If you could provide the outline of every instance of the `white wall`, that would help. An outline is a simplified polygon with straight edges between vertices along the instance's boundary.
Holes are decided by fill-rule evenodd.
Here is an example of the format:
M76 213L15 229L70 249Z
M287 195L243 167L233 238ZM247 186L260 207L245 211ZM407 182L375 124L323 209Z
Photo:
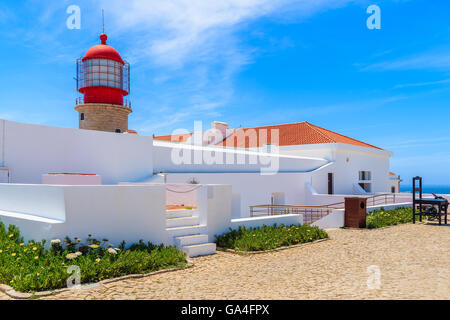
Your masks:
M117 247L123 239L129 244L138 242L139 240L150 241L156 244L164 243L168 245L165 216L165 187L160 185L136 186L58 186L36 185L9 185L0 185L0 220L7 225L13 224L19 227L26 240L61 239L67 236L85 239L89 234L98 239L106 238ZM55 222L42 222L30 220L26 215L48 217L60 220ZM18 213L22 213L22 218L13 217Z
M332 143L330 144L307 145L297 146L289 146L280 148L281 153L293 155L303 155L308 154L313 157L321 157L333 162L327 169L316 173L313 177L311 182L318 193L324 194L328 193L328 173L334 173L334 194L353 194L353 184L359 182L359 171L371 171L372 179L372 189L371 193L390 193L389 180L389 165L392 154L390 151L356 146L338 143Z
M231 185L203 185L198 190L198 200L200 223L206 225L206 229L208 234L208 240L211 242L215 241L215 236L223 234L229 231L229 228L236 229L240 226L244 226L248 228L253 227L253 228L260 227L264 225L271 226L275 224L279 225L283 224L288 225L302 225L304 216L296 214L248 218L232 219L231 213L232 211L232 189Z
M216 147L206 146L203 147L186 144L180 144L155 140L153 149L154 169L155 172L181 173L192 172L259 172L272 169L275 169L270 172L308 172L319 168L327 164L329 161L319 157L289 155L265 154L254 152ZM177 163L185 155L190 162ZM207 162L212 157L217 157L222 163L215 161ZM237 162L239 158L243 161L241 163ZM228 163L227 158L232 159ZM195 160L197 155L198 162ZM179 155L175 157L172 154Z
M345 213L344 209L337 209L339 210L334 210L328 215L313 223L312 226L316 226L322 229L340 228L345 226Z
M353 183L359 182L359 171L370 171L372 188L371 193L383 192L390 193L389 186L389 157L382 154L363 152L346 149L338 149L336 158L335 187L336 193L347 194L351 194L353 189ZM347 157L349 161L347 163Z
M283 192L285 197L286 204L295 205L300 205L305 203L305 182L310 181L311 173L279 173L275 175L265 176L258 173L172 173L167 175L167 181L169 184L178 183L185 183L193 178L197 180L202 184L211 184L232 185L233 206L232 218L250 217L249 205L253 205L270 204L272 193L279 192ZM153 183L162 183L164 178L156 176L150 181Z
M115 184L121 181L132 181L141 179L153 173L152 149L153 145L152 137L65 128L25 124L3 120L0 120L0 152L1 166L10 168L12 183L27 183L40 184L43 174L58 172L95 173L101 175L104 184Z
M229 185L206 185L198 189L198 207L200 223L201 224L206 226L209 242L215 242L215 235L220 235L228 231L231 225L232 207L232 187Z
M200 186L192 184L166 184L166 197L167 205L183 205L189 207L197 207L197 190Z
M283 224L287 226L294 225L303 225L303 215L297 214L289 214L285 215L263 216L262 217L246 218L235 219L231 220L231 229L237 229L241 226L245 226L247 228L256 228L261 227L265 225L267 226L271 226L275 225L279 226Z

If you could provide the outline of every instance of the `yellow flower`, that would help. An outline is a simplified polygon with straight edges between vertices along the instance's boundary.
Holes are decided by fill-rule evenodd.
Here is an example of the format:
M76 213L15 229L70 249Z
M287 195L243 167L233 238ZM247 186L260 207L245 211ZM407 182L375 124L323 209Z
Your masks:
M100 260L102 259L98 258L94 261L97 263L101 261Z
M16 255L16 253L12 253L12 256L15 257Z
M309 240L314 240L311 238L309 238Z
M26 253L28 250L29 249L24 249L24 253Z
M21 243L20 246L24 246L24 243Z
M94 245L89 245L89 247L94 249L99 248L99 245L92 244Z
M37 256L35 256L34 259L36 260L40 257Z
M36 251L37 249L37 247L35 247L34 246L33 251Z
M35 274L38 276L40 276L40 273Z
M0 249L0 254L3 253L2 249L1 251Z
M15 234L11 234L10 233L9 238L12 238L14 235Z

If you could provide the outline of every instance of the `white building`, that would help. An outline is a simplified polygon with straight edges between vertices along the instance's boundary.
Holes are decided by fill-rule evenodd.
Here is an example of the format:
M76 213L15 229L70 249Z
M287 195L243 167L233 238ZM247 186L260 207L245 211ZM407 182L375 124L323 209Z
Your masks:
M390 172L389 175L390 193L400 193L400 184L403 180L400 177L400 175L396 175L395 173Z
M0 154L3 182L0 186L0 221L18 225L28 239L49 238L95 234L119 241L135 242L141 239L158 243L177 244L193 255L212 252L214 235L226 231L230 226L278 223L301 223L303 216L296 214L251 219L249 207L253 205L323 205L342 201L348 195L365 195L390 192L389 165L390 152L306 123L279 125L280 144L271 146L271 153L267 153L267 146L256 144L246 148L222 147L219 142L214 145L196 145L166 141L162 139L135 135L34 125L0 120ZM189 205L198 208L186 214L186 210L166 212L166 205ZM179 162L187 155L191 156L191 162ZM298 138L289 144L283 141L291 141L290 134ZM317 133L317 137L311 137L310 129ZM285 134L286 128L296 129ZM338 227L343 219L338 218Z
M306 215L302 208L295 208L295 214L257 217L251 217L250 206L261 205L292 206L326 205L342 201L347 195L366 196L392 192L393 180L389 178L389 163L391 152L305 122L252 128L229 129L225 122L213 122L211 129L157 137L138 136L128 129L128 117L132 107L122 99L130 91L128 79L102 83L96 81L109 72L118 77L129 71L129 65L122 60L118 52L106 44L106 35L102 35L102 43L90 49L83 59L79 59L79 80L84 79L80 92L86 94L82 104L79 99L76 108L79 114L80 129L74 129L35 125L0 120L0 221L19 226L25 238L35 240L92 235L108 238L118 243L124 240L129 243L141 240L178 245L191 256L215 252L214 236L239 225L252 226L277 223L302 224ZM323 207L319 218L308 221L324 227L338 227L343 225L343 213ZM191 206L194 210L166 210L173 206ZM99 65L98 72L92 73L92 61ZM121 72L107 66L115 62Z

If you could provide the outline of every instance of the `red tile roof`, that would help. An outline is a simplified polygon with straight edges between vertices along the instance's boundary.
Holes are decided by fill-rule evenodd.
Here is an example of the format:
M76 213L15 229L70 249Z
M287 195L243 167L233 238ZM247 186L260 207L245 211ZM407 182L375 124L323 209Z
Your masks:
M233 133L217 145L222 146L242 148L252 148L261 147L265 144L271 144L271 130L278 130L279 138L279 146L298 145L333 143L341 143L364 147L368 147L382 150L375 146L363 142L314 125L307 122L300 123L296 123L246 128L239 128ZM170 141L179 142L186 142L192 136L192 132L188 134L159 136L153 138L156 140ZM267 134L267 141L259 141L261 130L266 130ZM250 139L252 132L256 133L256 139ZM244 139L237 138L243 134L249 135Z
M177 142L186 142L192 135L192 133L188 133L189 134L166 135L162 136L154 136L153 139L156 140L166 141Z
M333 143L341 143L364 147L368 147L378 149L382 149L377 147L337 133L314 125L307 122L303 122L299 123L285 124L258 127L237 129L237 131L228 137L218 145L225 146L243 148L249 148L262 147L264 143L269 144L271 143L271 130L278 130L279 138L279 146L298 145ZM238 136L246 133L250 136L249 130L254 130L259 138L260 130L266 130L267 134L267 141L252 141L248 138L239 140Z

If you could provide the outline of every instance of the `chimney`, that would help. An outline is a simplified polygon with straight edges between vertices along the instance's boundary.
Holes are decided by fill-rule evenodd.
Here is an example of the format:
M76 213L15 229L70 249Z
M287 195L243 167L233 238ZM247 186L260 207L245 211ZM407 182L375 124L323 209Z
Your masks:
M213 130L215 129L219 131L222 135L222 139L225 139L227 136L227 129L229 125L227 123L218 121L213 121L211 124L211 129Z

